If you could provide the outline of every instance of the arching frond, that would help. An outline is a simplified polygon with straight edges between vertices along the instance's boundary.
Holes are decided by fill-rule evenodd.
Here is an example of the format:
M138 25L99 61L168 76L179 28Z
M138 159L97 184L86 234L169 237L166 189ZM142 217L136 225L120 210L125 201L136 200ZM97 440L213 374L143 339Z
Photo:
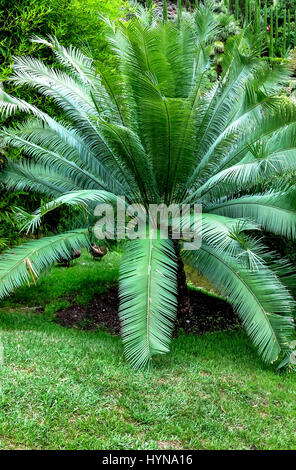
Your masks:
M17 163L12 161L8 161L4 169L0 174L0 180L8 190L32 190L52 197L56 197L64 193L81 189L82 188L77 187L71 179L64 176L61 176L59 172L55 172L52 168L47 168L37 164L35 165L27 161Z
M188 198L192 201L203 198L207 195L212 198L218 197L222 194L228 194L240 190L245 190L263 181L265 182L276 176L280 176L296 170L296 127L293 125L283 133L283 137L281 140L281 134L277 134L266 141L260 142L255 146L250 148L249 152L245 158L239 163L223 170L211 177Z
M243 196L239 198L222 201L213 204L208 210L211 213L219 214L227 217L246 218L253 220L262 226L265 230L290 238L295 238L296 232L296 212L295 208L296 196L296 191L293 189L288 192L280 193L272 193Z
M14 73L11 78L16 85L24 85L31 86L38 89L42 93L54 99L63 109L67 113L71 116L82 115L98 116L97 111L92 101L88 87L84 86L64 72L48 68L39 60L29 57L14 57Z
M63 171L66 176L69 176L80 186L88 188L101 188L105 189L105 183L97 177L93 175L82 166L77 164L75 161L69 160L63 155L63 152L59 153L58 149L54 148L54 150L48 149L46 142L40 142L39 133L25 129L20 126L15 128L3 128L0 132L0 136L2 139L2 146L12 146L24 150L26 154L37 162L41 162L45 166L51 166L57 170Z
M100 75L96 71L92 58L85 55L78 49L71 45L67 48L60 44L56 37L49 36L48 39L41 38L37 36L33 36L32 41L36 43L42 44L52 49L56 57L63 66L67 68L68 72L72 75L74 79L79 81L82 85L86 85L97 109L106 116L114 117L114 113L116 109L102 82Z
M246 132L241 132L240 139L237 139L237 143L227 155L223 158L218 166L216 171L220 171L241 161L247 154L251 148L259 144L263 139L274 138L278 137L281 141L280 135L285 133L290 125L295 125L296 121L296 107L292 104L282 103L280 107L276 107L273 111L265 114L261 113L257 115L253 115Z
M19 218L23 221L23 225L22 229L28 232L35 229L40 225L42 217L46 214L64 205L74 206L79 205L86 209L87 209L89 204L95 209L95 203L103 203L116 204L117 198L114 194L98 190L81 190L77 191L71 191L70 193L66 193L43 205L32 214L29 214L24 211L20 211Z
M61 158L50 159L49 164L55 166L66 160L74 163L88 172L90 179L96 181L106 189L115 192L123 191L119 182L112 174L112 164L114 157L111 151L97 133L94 138L91 138L86 141L77 129L68 124L57 121L53 122L45 116L46 120L30 119L21 125L16 127L7 129L8 135L16 137L16 147L18 142L17 138L19 137L42 148L38 159L45 165L52 152L56 155L59 154ZM96 143L96 152L92 151L90 146ZM49 155L47 155L45 159L42 153L48 151ZM3 146L6 142L6 137L3 135ZM36 151L35 155L38 156L38 148L35 147ZM23 141L21 139L21 146Z
M4 118L8 118L16 113L16 111L21 111L29 114L31 113L35 116L41 118L45 115L42 111L35 106L23 100L10 95L7 93L0 87L0 110L1 114Z
M206 43L212 40L219 32L219 25L217 20L211 8L209 8L201 3L200 8L196 9L194 14L194 18L196 29L196 35L200 43Z
M130 181L130 185L133 189L134 193L134 200L136 201L138 190L141 194L141 200L144 200L147 205L149 201L152 202L157 192L155 179L154 177L151 160L145 151L137 135L128 128L114 124L111 124L102 122L99 126L99 130L101 134L108 142L113 154L115 155L122 172L127 175L125 180ZM137 186L132 182L137 181Z
M172 242L168 240L140 239L128 243L120 269L120 315L125 353L129 361L135 368L140 369L149 364L153 355L166 353L169 349L170 339L173 324L176 314L177 304L176 300L177 284L177 270L176 259Z
M184 256L187 262L198 269L215 287L222 295L226 296L240 317L247 332L265 361L270 362L276 361L282 353L286 355L290 353L289 345L294 327L292 316L294 305L292 297L273 272L265 268L260 270L252 271L245 269L233 257L225 257L214 248L204 244L199 251L193 252L187 251Z
M30 241L22 245L6 251L0 258L0 298L2 298L10 293L16 288L26 284L36 283L42 270L54 263L59 257L69 258L71 255L71 251L83 247L89 247L88 229L80 229L58 235Z

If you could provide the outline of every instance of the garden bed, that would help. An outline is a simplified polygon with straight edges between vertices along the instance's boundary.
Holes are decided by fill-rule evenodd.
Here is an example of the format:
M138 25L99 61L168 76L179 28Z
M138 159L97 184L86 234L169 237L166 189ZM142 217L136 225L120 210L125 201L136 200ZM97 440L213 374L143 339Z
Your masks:
M188 334L203 334L208 332L239 329L240 325L239 319L227 302L215 296L210 296L196 290L189 290L189 298L193 314L189 317L177 319L175 331L175 337L181 330ZM86 330L91 330L100 328L104 328L111 333L116 335L120 335L120 324L118 314L118 290L116 286L108 289L105 293L95 295L92 300L88 305L74 305L60 311L56 314L57 321L63 326L80 328Z

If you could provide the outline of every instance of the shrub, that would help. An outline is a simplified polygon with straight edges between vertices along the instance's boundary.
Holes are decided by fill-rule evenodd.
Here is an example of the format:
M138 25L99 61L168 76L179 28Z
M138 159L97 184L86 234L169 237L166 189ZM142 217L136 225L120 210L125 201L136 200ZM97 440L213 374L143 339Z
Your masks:
M31 90L22 89L11 82L6 82L12 71L13 56L32 55L57 67L58 64L51 50L31 41L33 34L45 37L49 35L56 36L64 45L77 44L94 51L95 59L108 66L112 66L111 56L106 50L106 41L104 37L104 23L99 18L98 11L114 20L121 17L124 4L121 0L65 0L9 0L0 0L0 83L4 81L6 90L23 99L34 104L48 112L57 112L56 108L50 99L43 97ZM29 208L40 203L36 195L30 195L25 192L15 194L15 197L6 194L5 189L0 190L0 239L5 232L8 244L17 243L20 239L17 228L11 216L10 208L18 204L21 196L24 207ZM9 150L9 157L17 159L20 153ZM0 125L4 124L4 120L0 121ZM15 121L22 116L18 115Z

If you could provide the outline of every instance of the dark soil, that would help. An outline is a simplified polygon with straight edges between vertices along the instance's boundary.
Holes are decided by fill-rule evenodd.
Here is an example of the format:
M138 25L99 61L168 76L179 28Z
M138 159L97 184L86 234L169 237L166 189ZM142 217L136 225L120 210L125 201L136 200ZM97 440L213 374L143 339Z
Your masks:
M241 324L239 319L230 305L226 301L216 297L205 294L199 291L189 290L188 293L191 306L192 314L187 316L177 316L176 327L176 332L181 329L188 334L190 333L197 334L203 334L208 332L228 330L234 330L240 328Z
M187 333L202 334L208 332L237 329L241 326L237 316L233 311L230 305L223 300L195 291L189 290L189 297L192 309L192 315L176 319L175 336L181 331ZM89 330L100 328L104 328L111 333L116 335L120 334L120 324L118 316L118 291L117 287L112 287L102 294L94 296L93 300L87 306L79 305L75 305L56 313L57 320L60 324L66 327L74 327Z

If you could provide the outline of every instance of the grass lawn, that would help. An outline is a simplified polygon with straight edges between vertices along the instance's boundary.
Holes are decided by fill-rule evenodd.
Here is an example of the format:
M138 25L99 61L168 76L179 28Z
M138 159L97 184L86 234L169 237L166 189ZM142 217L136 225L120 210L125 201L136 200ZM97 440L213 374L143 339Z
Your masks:
M101 331L83 331L63 328L54 322L54 312L74 302L86 303L95 292L103 291L117 277L119 254L111 253L100 263L92 261L86 253L70 269L55 267L43 276L36 287L18 289L15 295L0 304L0 337L4 346L4 364L0 369L1 390L0 399L0 449L260 449L296 449L296 374L280 373L262 363L244 333L214 333L201 336L181 336L173 341L171 354L156 358L152 372L136 373L125 362L120 338ZM41 315L39 307L46 307Z

